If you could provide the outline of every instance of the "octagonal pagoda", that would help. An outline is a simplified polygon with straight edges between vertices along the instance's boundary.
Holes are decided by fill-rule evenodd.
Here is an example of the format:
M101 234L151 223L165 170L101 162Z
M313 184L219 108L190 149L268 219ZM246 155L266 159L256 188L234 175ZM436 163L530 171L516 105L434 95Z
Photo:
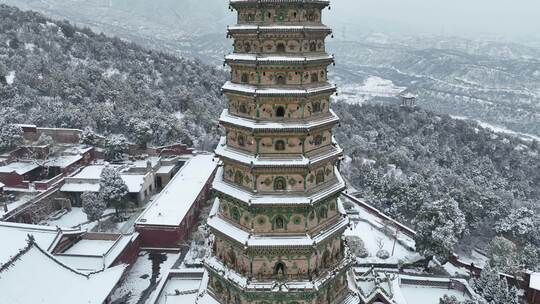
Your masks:
M205 264L209 274L208 293L220 303L245 304L293 303L298 304L331 304L351 301L347 277L352 261L341 235L349 223L338 198L345 185L337 167L343 151L334 140L332 130L340 120L330 108L331 95L335 93L336 87L328 82L327 69L334 59L325 51L325 40L332 30L321 23L322 11L329 5L329 1L317 0L231 0L230 7L238 12L237 25L228 27L228 35L234 39L234 52L224 59L231 69L231 80L222 87L229 101L228 108L221 114L220 123L226 132L215 152L223 162L212 184L218 195L208 222L214 237L212 255Z

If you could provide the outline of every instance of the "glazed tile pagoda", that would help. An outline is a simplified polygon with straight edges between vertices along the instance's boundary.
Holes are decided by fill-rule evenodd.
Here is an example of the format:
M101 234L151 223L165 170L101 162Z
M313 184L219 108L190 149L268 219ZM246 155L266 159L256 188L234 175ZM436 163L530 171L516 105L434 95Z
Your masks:
M352 262L342 236L349 223L338 197L346 186L337 168L343 151L334 140L332 130L340 120L330 108L330 98L337 88L328 82L327 69L334 59L325 51L325 39L332 31L321 22L322 11L329 6L329 1L315 0L231 0L230 7L238 12L237 25L228 27L228 34L234 41L234 52L224 59L231 69L231 81L224 84L223 91L229 99L228 108L221 115L220 122L226 133L215 151L222 163L213 184L217 197L208 222L214 237L212 255L205 263L209 275L208 292L219 303L282 304L328 304L352 302L347 277Z

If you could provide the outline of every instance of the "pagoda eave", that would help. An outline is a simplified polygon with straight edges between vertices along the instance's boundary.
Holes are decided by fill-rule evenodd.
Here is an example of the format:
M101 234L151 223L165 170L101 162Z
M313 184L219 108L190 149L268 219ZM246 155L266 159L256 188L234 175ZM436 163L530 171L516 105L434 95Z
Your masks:
M256 7L262 4L273 4L280 5L289 4L293 4L313 5L324 8L330 5L330 0L230 0L229 5L234 8L241 7Z
M222 179L224 170L221 166L216 173L216 177L213 183L213 189L217 191L221 194L232 199L240 201L247 205L258 206L312 206L319 202L338 195L346 189L346 183L336 169L335 172L336 178L334 183L321 188L315 189L306 193L300 193L295 195L294 193L278 193L270 195L262 193L254 193L246 189L238 187Z
M220 157L255 169L262 168L304 168L308 169L316 166L321 163L331 161L340 158L343 154L343 150L337 144L331 148L317 155L284 158L260 157L228 147L225 142L226 139L223 137L215 150L215 154Z
M289 122L280 122L258 121L246 118L230 115L227 110L224 110L220 118L220 125L239 128L255 133L308 133L328 127L328 126L333 127L339 123L339 118L333 111L329 111L330 115L320 117L316 120Z
M270 33L280 33L278 32L287 33L299 32L314 33L320 33L328 35L332 33L332 29L324 25L275 25L239 24L241 25L228 26L228 33L232 35L237 34L247 34Z
M303 55L297 56L260 56L256 54L230 54L225 57L225 62L229 65L241 65L254 66L256 67L262 65L286 65L303 66L326 65L331 65L334 61L334 55L312 56L307 56Z
M281 88L258 86L243 84L233 83L229 81L222 87L222 91L249 96L274 97L287 97L291 96L304 97L326 93L333 94L337 91L337 86L330 84L325 84L313 87L307 87L298 86L300 87Z

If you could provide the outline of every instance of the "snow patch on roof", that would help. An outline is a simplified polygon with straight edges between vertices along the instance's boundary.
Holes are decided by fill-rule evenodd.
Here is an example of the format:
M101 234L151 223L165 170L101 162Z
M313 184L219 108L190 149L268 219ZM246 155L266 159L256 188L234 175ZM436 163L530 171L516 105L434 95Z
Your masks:
M176 226L180 224L191 208L196 199L214 172L218 164L213 155L197 155L188 161L180 170L152 203L142 214L136 222L137 225L153 225Z

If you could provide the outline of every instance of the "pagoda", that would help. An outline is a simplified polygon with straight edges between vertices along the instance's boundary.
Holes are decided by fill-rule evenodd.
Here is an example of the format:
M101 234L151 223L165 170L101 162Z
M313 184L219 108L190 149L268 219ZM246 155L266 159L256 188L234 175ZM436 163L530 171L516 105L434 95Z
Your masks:
M237 24L228 28L228 36L234 38L234 52L224 58L231 70L231 81L226 83L222 89L228 100L228 108L221 114L220 123L226 134L221 140L215 152L222 162L212 186L218 194L207 223L214 237L211 257L204 262L208 272L208 294L221 304L319 304L350 303L355 301L348 287L348 276L353 262L342 236L349 223L338 197L345 187L345 183L338 170L343 151L334 140L333 129L340 121L330 107L330 100L337 88L328 82L327 67L335 61L325 50L325 38L331 34L331 29L321 23L322 11L329 6L329 1L319 0L231 0L230 7L238 12Z

